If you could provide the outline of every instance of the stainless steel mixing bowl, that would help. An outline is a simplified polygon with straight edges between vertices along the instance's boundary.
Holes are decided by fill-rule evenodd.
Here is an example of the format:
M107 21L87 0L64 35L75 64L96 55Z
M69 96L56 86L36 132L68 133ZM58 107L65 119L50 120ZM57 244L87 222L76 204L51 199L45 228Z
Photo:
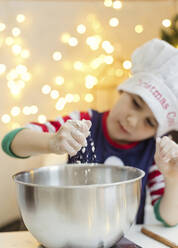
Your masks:
M94 164L71 164L73 165L55 165L18 173L13 176L17 186L18 201L21 214L25 224L28 229L37 240L47 248L93 248L110 247L122 237L134 221L139 206L141 187L141 180L144 175L143 171L135 168L126 166L122 167L112 165Z

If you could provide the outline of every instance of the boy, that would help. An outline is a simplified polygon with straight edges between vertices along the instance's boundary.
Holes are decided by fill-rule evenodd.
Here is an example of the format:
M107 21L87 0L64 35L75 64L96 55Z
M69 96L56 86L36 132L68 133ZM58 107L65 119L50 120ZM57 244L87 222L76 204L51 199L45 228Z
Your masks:
M111 164L128 165L139 168L145 171L145 176L142 183L141 201L137 216L137 223L143 223L144 219L144 212L146 184L150 189L152 201L157 219L164 223L167 226L172 226L178 224L178 145L167 137L158 138L172 130L178 130L178 88L175 87L178 80L178 50L167 43L158 39L153 39L142 46L136 49L132 56L132 70L133 76L118 87L121 93L118 101L110 112L99 113L93 110L86 112L74 112L63 118L59 117L56 121L49 121L45 124L31 123L24 128L14 130L5 136L2 145L4 151L11 156L21 158L26 158L33 155L44 153L51 153L62 154L67 152L70 156L68 162L73 162L76 154L78 151L77 158L82 159L82 153L87 154L87 162L92 162L95 154L95 162L100 163ZM87 137L92 138L94 145L87 144ZM156 135L158 137L155 142Z

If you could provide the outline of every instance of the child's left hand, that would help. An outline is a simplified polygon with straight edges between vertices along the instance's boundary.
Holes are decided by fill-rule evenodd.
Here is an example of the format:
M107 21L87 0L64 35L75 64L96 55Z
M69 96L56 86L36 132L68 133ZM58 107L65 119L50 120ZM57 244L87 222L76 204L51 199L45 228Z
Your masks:
M159 136L156 140L156 147L155 160L157 165L159 169L162 173L165 178L168 178L174 180L178 180L178 144L177 144L168 137L166 136L162 137L164 138L159 138Z

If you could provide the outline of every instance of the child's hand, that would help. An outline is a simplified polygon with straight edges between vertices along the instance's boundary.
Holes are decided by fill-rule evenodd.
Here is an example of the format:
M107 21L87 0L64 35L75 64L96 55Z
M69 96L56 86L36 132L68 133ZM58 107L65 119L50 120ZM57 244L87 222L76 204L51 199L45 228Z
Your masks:
M156 143L156 148L155 159L156 163L161 171L165 178L169 178L178 180L178 146L176 143L166 136L162 137L164 138L157 138Z
M90 132L89 130L91 126L91 121L87 120L80 120L82 121L76 120L67 120L61 127L58 132L51 136L49 140L49 150L51 153L62 154L67 153L71 156L74 156L83 146L87 146L87 143L86 138L89 136Z

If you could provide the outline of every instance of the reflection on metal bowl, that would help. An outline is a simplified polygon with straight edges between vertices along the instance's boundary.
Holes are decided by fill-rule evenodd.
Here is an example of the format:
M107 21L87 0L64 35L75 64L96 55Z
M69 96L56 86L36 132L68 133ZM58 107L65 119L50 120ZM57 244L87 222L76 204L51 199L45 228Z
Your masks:
M121 166L98 164L65 164L63 165L55 165L18 173L13 176L17 186L18 201L22 217L25 224L28 229L37 240L43 245L48 248L93 248L110 247L119 240L134 221L139 206L141 187L141 180L144 175L143 171L129 166L119 167Z

